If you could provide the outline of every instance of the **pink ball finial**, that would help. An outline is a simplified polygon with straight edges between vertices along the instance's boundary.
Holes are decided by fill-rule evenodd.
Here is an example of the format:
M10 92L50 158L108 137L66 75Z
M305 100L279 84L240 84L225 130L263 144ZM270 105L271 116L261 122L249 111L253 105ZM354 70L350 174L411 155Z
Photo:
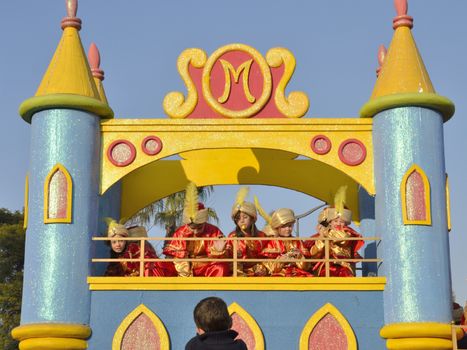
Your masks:
M77 0L65 0L67 15L67 17L63 18L61 22L61 28L64 29L68 27L73 27L80 31L81 27L81 21L80 19L76 17L77 12L78 4Z
M378 52L377 57L379 66L376 70L376 74L378 78L382 67L387 51L384 45L380 45L378 49Z
M88 53L88 59L93 77L94 77L102 81L104 80L104 71L100 69L100 54L98 49L94 42L92 43L89 48Z
M397 15L393 20L393 29L395 29L399 27L407 27L412 28L413 26L413 19L412 17L407 15L408 5L407 0L394 0L394 3Z

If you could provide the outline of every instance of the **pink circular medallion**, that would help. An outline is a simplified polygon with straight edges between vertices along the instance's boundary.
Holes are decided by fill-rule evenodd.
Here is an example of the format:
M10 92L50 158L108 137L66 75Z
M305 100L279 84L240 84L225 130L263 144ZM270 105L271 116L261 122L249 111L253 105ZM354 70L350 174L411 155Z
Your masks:
M136 150L133 144L126 140L116 140L108 147L107 152L107 156L110 162L116 166L123 167L128 165L132 163L136 156Z
M341 143L339 149L338 154L341 161L346 164L351 166L355 166L361 164L365 160L366 156L366 149L363 143L356 139L348 139Z
M311 147L313 151L317 154L322 155L327 154L330 150L332 146L331 142L328 137L327 137L323 135L317 135L312 139L311 143Z
M161 152L163 145L162 146L162 142L159 137L153 136L148 136L142 141L141 145L143 152L149 155L156 155Z

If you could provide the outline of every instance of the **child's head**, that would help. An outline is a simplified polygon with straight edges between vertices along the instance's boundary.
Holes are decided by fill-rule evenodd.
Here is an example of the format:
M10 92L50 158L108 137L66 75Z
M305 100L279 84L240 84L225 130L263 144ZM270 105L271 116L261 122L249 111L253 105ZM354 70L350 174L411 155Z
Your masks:
M230 329L232 325L232 320L229 314L228 309L226 303L222 299L215 297L209 297L200 301L196 306L194 310L194 320L196 325L198 329L204 331L204 332L221 331Z
M295 215L292 209L286 208L282 208L275 211L274 212L271 217L271 226L275 231L277 236L284 237L288 237L292 236L293 229L295 221Z
M128 230L124 225L120 224L113 220L112 220L109 225L107 234L109 238L113 238L110 242L110 244L112 251L118 254L118 253L122 253L125 249L126 245L126 241L124 240L120 240L117 238L125 238L129 236Z

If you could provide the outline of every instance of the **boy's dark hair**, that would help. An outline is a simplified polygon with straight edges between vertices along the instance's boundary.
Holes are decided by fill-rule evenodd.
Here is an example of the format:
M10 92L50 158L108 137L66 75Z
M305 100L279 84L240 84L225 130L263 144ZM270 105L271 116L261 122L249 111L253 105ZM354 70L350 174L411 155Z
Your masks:
M221 299L217 297L209 297L200 301L196 306L193 313L196 326L206 332L217 331L221 331L230 329L232 325L232 320L229 314L227 306L225 302Z

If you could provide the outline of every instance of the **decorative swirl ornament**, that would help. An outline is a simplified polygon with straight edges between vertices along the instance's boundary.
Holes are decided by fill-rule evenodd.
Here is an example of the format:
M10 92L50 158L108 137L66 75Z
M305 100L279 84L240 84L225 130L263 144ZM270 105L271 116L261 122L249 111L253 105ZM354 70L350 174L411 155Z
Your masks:
M266 59L270 67L276 68L284 64L284 73L275 91L274 98L275 103L280 112L286 116L292 118L298 118L303 116L307 111L309 107L309 99L305 93L296 91L291 92L287 98L285 95L285 90L290 79L294 72L296 63L294 56L290 51L284 48L274 48L269 50L266 55Z

